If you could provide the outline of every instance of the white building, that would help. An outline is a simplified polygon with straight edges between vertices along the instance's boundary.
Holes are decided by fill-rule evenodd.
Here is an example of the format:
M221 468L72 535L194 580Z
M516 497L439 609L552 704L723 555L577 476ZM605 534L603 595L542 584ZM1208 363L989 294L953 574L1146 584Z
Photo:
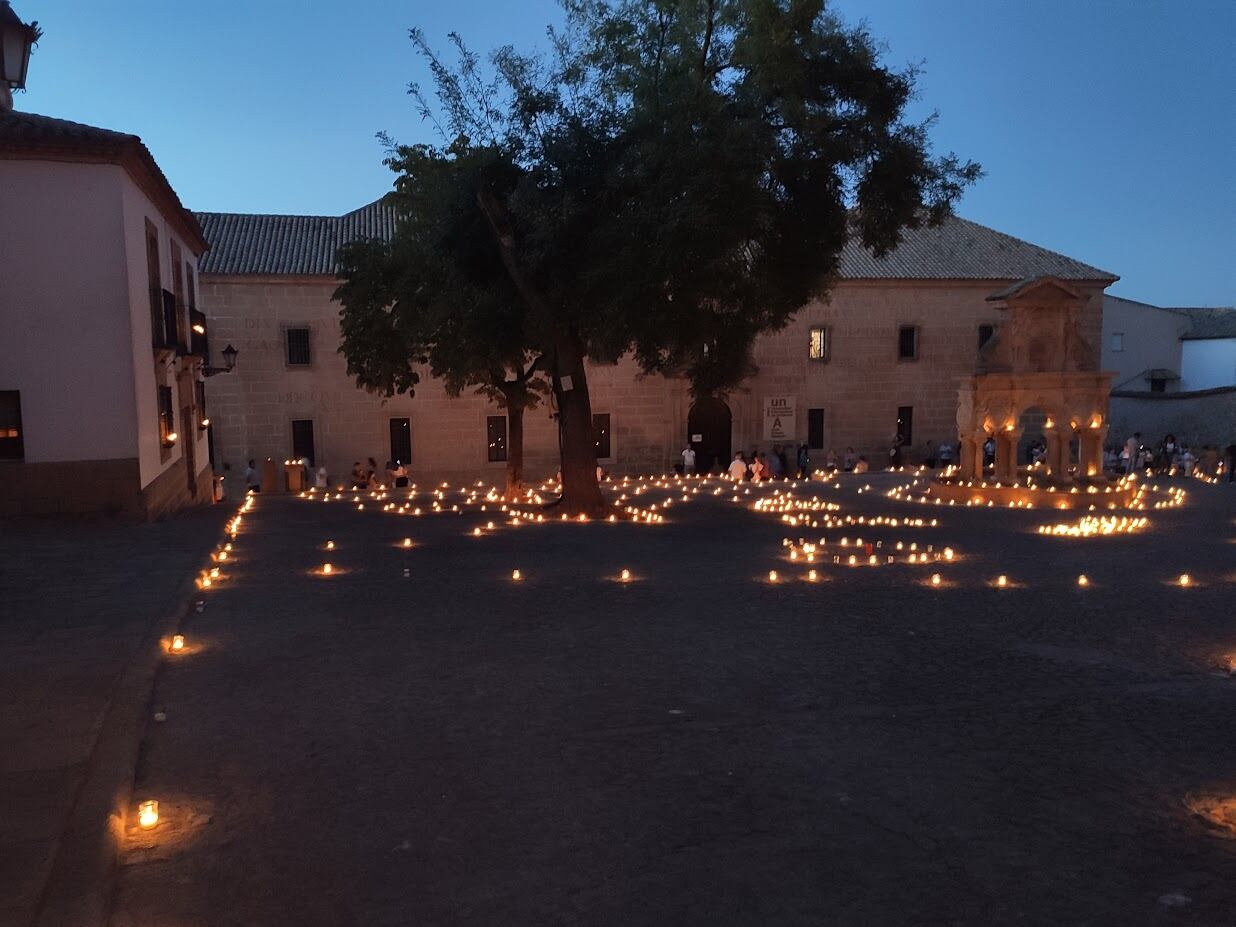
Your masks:
M0 332L0 513L116 511L147 518L210 499L211 487L203 367L208 355L204 317L196 311L198 259L208 247L196 218L185 208L138 136L0 108Z
M1181 442L1198 447L1224 447L1236 440L1236 308L1164 308L1107 295L1103 306L1102 368L1114 372L1110 410L1111 436L1119 442L1134 432L1141 432L1145 441L1157 441L1167 434L1174 434Z

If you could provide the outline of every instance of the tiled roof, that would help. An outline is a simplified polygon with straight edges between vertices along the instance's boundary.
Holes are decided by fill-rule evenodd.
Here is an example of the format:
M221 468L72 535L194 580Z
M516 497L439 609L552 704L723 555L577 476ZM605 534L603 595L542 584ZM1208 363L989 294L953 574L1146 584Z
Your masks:
M901 245L880 259L852 239L843 250L840 263L840 276L851 279L947 279L1014 280L1046 276L1069 280L1114 281L1118 276L959 217L950 217L939 226L906 231Z
M1074 280L1114 281L1115 275L960 218L949 218L939 227L908 231L901 246L880 260L853 240L843 249L840 264L842 278L1019 280L1048 275ZM336 250L345 243L363 237L387 238L394 234L395 212L379 200L342 217L198 213L212 248L201 266L204 274L245 274L334 275Z
M334 275L336 267L335 256L340 246L362 238L390 239L394 234L396 211L379 200L339 217L253 214L197 213L211 248L200 264L201 273L224 275Z
M1182 340L1195 340L1236 338L1236 308L1228 307L1206 308L1184 308L1174 307L1172 311L1182 314L1189 320L1189 330L1181 336Z
M104 160L123 165L143 190L178 224L189 241L204 250L206 243L197 220L183 205L168 180L139 136L32 113L0 110L0 159L38 158L60 160Z

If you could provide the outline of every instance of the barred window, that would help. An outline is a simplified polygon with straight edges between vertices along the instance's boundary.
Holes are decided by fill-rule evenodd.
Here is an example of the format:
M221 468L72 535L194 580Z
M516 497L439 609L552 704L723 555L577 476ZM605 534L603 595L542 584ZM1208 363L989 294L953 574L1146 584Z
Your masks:
M287 365L292 366L309 366L311 362L310 330L306 328L288 328L286 332L287 344Z

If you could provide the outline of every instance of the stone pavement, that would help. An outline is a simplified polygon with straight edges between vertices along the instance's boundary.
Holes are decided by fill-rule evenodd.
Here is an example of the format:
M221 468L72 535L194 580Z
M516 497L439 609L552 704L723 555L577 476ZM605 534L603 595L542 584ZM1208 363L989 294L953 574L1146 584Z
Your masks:
M41 914L41 923L90 923L82 918L101 916L109 888L108 815L118 789L127 794L151 680L139 670L154 667L159 628L188 593L187 582L219 536L230 507L197 512L175 520L150 525L105 521L0 520L0 924L24 927Z
M129 833L112 925L691 924L1232 924L1236 907L1236 839L1189 810L1191 799L1236 795L1236 682L1219 664L1235 648L1236 490L1190 483L1187 506L1154 512L1144 534L1067 541L1033 533L1052 512L926 507L880 495L896 477L807 489L841 505L841 514L939 518L936 528L797 529L706 492L670 509L667 524L508 525L491 511L412 516L352 504L263 497L246 520L224 579L185 625L193 651L166 665L154 697L167 722L148 726L135 793L162 802L159 827ZM956 546L953 563L846 568L824 557L814 584L781 544L783 536L858 535L866 540ZM666 492L651 489L632 501L661 501ZM1186 570L1195 580L1185 589L1171 581ZM329 579L313 573L327 559L335 568Z

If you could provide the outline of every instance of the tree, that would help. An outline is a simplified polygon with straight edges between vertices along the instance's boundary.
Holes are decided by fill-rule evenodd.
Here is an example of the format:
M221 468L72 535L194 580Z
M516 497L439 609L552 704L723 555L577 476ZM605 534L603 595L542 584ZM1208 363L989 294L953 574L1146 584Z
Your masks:
M565 0L566 26L549 32L550 52L541 57L503 48L491 55L492 75L455 34L458 62L447 66L416 30L411 35L435 77L435 100L412 87L423 117L432 121L444 141L438 146L393 146L387 162L397 173L396 192L411 208L433 211L398 230L389 259L423 271L440 264L459 293L440 292L433 297L468 312L477 292L504 294L520 317L507 349L542 359L559 413L564 508L594 514L605 504L598 488L585 362L612 363L630 352L644 371L689 378L696 395L726 392L752 373L751 348L757 336L783 327L810 298L824 295L835 277L841 249L852 236L879 254L897 246L905 229L941 221L980 171L974 163L930 155L927 122L911 124L903 117L914 90L915 72L887 68L871 35L830 15L823 0ZM406 288L422 277L402 276Z
M362 240L341 248L338 257L342 281L333 296L341 302L341 351L348 360L348 371L362 387L388 397L399 393L413 395L420 378L417 367L427 365L432 376L440 380L449 395L457 397L469 388L496 401L506 411L509 424L505 489L508 495L520 492L523 480L523 413L537 404L547 388L540 374L541 359L523 350L522 317L516 296L501 276L488 281L458 275L451 264L439 260L422 244L440 232L431 225L446 212L415 195L392 197L402 217L400 234L394 241ZM423 166L426 170L453 168L452 162L426 157ZM449 182L426 185L422 190L441 194L456 189ZM414 154L409 152L405 158L409 167Z

